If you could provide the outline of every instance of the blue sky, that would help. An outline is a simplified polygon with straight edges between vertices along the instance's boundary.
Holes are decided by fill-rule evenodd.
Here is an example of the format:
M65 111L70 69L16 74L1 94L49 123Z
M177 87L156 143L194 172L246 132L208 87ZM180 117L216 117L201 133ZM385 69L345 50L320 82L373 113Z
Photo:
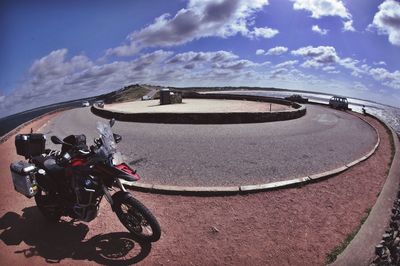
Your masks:
M27 1L0 1L0 117L36 107L62 101L96 95L136 83L177 86L257 86L320 91L372 100L400 107L400 2L396 0L377 1L373 0L254 0L105 1L49 0Z

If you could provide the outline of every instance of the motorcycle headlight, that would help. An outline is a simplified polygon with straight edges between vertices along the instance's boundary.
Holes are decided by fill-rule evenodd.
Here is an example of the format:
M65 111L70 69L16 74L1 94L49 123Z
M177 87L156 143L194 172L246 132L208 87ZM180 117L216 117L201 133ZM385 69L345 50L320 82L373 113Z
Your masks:
M71 158L70 154L66 152L62 157L64 159L62 160L69 161Z
M113 165L118 165L122 163L123 163L123 159L121 154L120 152L116 152L113 156L113 160L112 161Z

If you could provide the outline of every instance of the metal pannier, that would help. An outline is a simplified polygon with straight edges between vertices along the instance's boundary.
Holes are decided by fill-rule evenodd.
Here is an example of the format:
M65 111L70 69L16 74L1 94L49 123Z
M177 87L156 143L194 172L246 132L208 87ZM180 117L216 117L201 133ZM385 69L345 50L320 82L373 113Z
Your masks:
M32 164L28 163L24 161L18 161L20 162L15 162L10 165L11 175L12 173L12 178L15 190L29 198L35 195L38 189L36 180L34 176L34 171L35 173L36 167Z

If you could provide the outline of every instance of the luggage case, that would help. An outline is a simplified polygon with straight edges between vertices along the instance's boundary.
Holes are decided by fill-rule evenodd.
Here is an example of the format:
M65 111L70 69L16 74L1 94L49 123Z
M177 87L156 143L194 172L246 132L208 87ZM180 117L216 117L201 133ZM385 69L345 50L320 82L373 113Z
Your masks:
M36 167L33 165L24 161L18 161L20 162L15 162L10 165L11 175L12 173L12 178L15 190L29 198L35 195L38 189L36 180L34 174Z
M44 134L18 134L15 138L15 144L17 152L17 154L25 157L26 158L43 154L45 151L45 146L46 138Z

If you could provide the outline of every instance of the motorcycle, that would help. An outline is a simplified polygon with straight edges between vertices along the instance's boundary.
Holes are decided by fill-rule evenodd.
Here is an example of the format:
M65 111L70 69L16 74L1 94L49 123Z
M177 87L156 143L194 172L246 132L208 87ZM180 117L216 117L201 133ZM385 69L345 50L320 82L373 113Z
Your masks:
M10 166L14 187L16 191L30 198L34 197L37 207L46 219L53 222L58 222L62 216L67 216L80 221L89 222L97 217L101 200L105 197L122 224L139 240L155 242L160 239L161 233L160 226L153 214L139 201L132 196L125 188L123 183L138 181L140 177L137 172L123 162L121 153L116 149L116 143L120 142L122 137L112 132L111 128L116 121L112 118L109 123L97 122L97 128L100 134L99 138L94 139L94 144L89 147L86 144L86 135L70 135L62 140L56 136L51 137L52 143L62 145L61 151L45 149L46 136L42 134L20 134L16 136L15 142L17 154L24 156L27 161L14 162ZM117 188L119 190L111 195Z

